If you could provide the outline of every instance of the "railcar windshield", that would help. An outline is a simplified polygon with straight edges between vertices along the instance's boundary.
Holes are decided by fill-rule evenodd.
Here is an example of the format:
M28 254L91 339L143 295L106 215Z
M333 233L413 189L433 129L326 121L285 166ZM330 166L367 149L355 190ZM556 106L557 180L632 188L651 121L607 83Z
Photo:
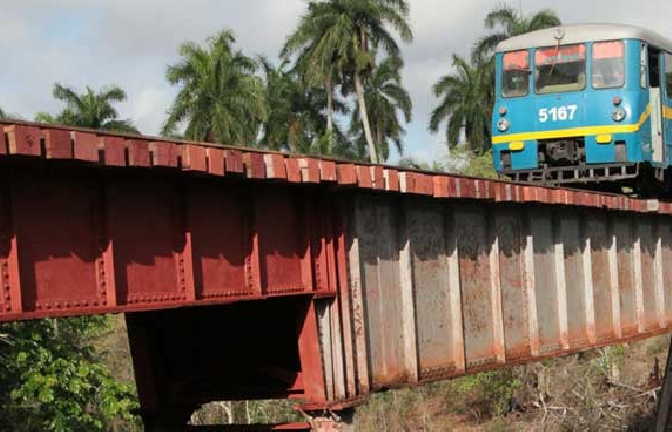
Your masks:
M592 57L592 78L593 88L598 89L621 87L625 84L625 74L624 43L621 41L611 41L607 42L597 42L593 44Z
M582 90L586 84L586 69L585 48L585 44L568 45L540 48L537 49L535 58L536 68L536 91L541 94Z
M518 97L528 95L529 77L530 73L529 66L529 53L525 50L520 51L515 51L504 54L503 59L502 90L503 97Z

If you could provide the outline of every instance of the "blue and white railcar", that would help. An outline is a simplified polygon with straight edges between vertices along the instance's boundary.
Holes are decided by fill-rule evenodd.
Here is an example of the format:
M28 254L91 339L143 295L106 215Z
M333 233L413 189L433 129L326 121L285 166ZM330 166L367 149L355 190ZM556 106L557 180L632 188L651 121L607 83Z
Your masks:
M511 38L499 44L496 50L496 95L492 121L493 162L497 171L516 180L557 184L589 184L597 188L669 184L672 159L672 42L649 30L627 25L599 24L566 25L538 31Z

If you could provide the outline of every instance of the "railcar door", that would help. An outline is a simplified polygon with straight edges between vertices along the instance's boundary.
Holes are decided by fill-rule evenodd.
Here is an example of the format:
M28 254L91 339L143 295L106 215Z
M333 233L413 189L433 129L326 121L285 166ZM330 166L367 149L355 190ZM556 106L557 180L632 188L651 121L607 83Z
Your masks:
M664 68L663 61L663 57L658 49L649 46L648 52L649 80L649 103L651 107L651 130L652 162L662 162L664 149L663 142L662 107L662 100L665 96L661 84L661 72Z
M661 67L661 86L663 95L662 100L661 112L662 130L663 141L667 152L667 162L670 163L672 155L672 54L668 53L665 53Z
M655 162L662 162L663 158L663 134L661 116L662 94L660 88L651 88L649 91L649 99L652 109L651 114L652 154L652 160Z

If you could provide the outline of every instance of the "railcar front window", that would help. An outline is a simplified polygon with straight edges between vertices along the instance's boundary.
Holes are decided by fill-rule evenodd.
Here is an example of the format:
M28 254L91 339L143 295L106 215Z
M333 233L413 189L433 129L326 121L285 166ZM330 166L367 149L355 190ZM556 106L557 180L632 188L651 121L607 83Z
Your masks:
M504 97L518 97L528 95L529 77L530 72L529 67L529 53L526 51L515 51L504 54L503 58L502 93Z
M535 58L536 66L536 91L541 94L582 90L586 84L586 76L585 44L557 46L537 49Z
M624 44L620 41L613 41L609 42L599 42L593 44L592 59L592 78L593 88L598 89L621 87L625 84L625 73Z

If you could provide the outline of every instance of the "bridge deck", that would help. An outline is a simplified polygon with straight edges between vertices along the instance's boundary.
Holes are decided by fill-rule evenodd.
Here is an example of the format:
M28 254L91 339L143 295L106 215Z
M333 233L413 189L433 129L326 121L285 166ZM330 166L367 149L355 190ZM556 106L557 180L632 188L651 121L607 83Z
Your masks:
M145 420L171 417L177 425L197 405L213 399L302 398L306 409L340 408L361 402L371 391L431 381L666 332L672 324L672 255L672 204L589 192L526 185L244 149L20 123L4 124L0 149L0 321L67 315L126 312Z

